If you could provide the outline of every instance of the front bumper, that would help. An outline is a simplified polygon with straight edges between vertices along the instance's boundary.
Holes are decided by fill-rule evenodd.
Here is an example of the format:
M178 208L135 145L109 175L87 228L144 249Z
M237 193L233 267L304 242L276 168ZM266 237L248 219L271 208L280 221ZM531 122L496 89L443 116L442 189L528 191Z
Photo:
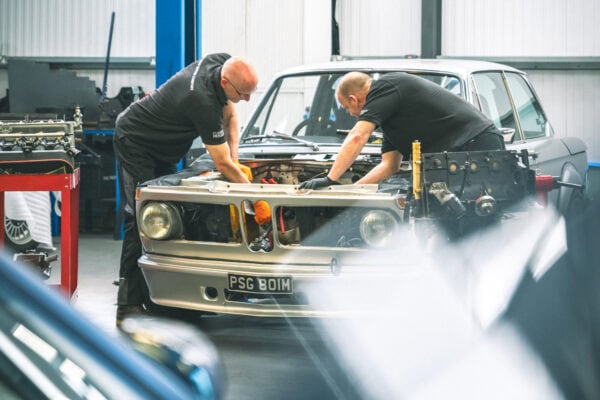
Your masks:
M160 305L219 313L267 317L330 317L346 315L348 311L336 307L328 308L323 300L334 293L338 284L343 285L347 279L362 280L375 276L381 277L390 266L358 265L345 265L343 258L335 258L334 262L312 265L296 263L276 264L264 264L215 260L193 259L145 254L138 261L149 287L152 301ZM229 274L259 277L291 277L293 282L293 294L258 294L229 291L228 280ZM393 269L398 269L396 264ZM315 293L319 298L315 299Z

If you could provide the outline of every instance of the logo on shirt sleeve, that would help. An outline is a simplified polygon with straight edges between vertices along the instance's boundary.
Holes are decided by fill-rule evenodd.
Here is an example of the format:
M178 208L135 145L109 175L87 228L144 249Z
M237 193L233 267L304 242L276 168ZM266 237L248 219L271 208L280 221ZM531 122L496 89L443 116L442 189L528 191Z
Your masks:
M218 131L216 131L212 133L212 135L213 139L218 139L224 137L224 131L222 130Z

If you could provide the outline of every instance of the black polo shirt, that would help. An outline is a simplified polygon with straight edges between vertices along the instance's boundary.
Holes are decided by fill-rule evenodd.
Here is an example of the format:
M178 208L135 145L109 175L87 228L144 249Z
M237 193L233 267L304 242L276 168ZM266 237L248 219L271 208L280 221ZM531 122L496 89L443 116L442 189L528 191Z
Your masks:
M133 165L137 162L147 162L149 155L154 161L176 163L186 154L195 138L200 136L205 144L215 145L225 143L223 127L223 109L227 102L227 98L220 84L222 65L231 55L223 53L208 55L181 70L151 94L132 104L120 114L116 122L115 139L115 147L121 158L127 164Z
M394 150L400 151L406 159L412 153L412 141L420 140L422 152L454 151L485 130L493 124L485 115L463 99L434 83L418 76L401 72L399 73L388 73L373 81L364 106L358 119L372 122L383 130L382 153Z

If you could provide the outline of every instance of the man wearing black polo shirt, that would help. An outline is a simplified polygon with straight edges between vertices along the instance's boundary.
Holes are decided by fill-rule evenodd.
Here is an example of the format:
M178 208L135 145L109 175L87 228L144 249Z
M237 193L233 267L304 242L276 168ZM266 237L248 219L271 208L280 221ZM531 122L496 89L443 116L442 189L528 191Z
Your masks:
M200 136L217 169L231 182L248 183L248 179L237 163L239 136L239 126L234 104L242 100L248 101L256 88L258 79L255 69L247 60L222 53L208 55L184 68L150 95L131 105L118 116L113 144L118 167L120 192L124 200L125 230L120 265L117 316L117 326L127 314L146 312L150 301L148 288L136 261L142 254L135 215L135 192L137 184L176 171L176 164L189 150L194 139Z
M362 72L350 72L341 79L336 92L338 102L353 116L358 117L358 121L347 136L333 165L327 176L306 181L300 185L300 189L319 189L335 183L353 163L377 126L383 130L382 161L356 183L377 183L398 171L403 157L410 154L413 141L417 140L421 142L423 152L461 151L472 150L500 150L505 148L501 133L485 115L461 98L436 84L418 76L405 73L386 73L377 80Z

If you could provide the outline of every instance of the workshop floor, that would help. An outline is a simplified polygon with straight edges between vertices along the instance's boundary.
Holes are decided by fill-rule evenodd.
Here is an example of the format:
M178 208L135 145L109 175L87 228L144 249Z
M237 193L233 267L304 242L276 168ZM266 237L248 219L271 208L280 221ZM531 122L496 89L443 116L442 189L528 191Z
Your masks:
M111 335L118 335L115 326L115 319L117 287L111 283L118 279L119 261L122 241L114 240L110 234L82 234L79 239L78 286L76 294L72 300L74 307L102 329ZM56 262L49 283L58 283L60 279L60 264ZM55 238L54 244L60 253L60 240Z
M283 318L258 318L228 315L204 315L194 324L209 337L218 348L226 377L225 400L253 399L274 400L285 398L289 400L310 398L321 399L340 398L349 399L362 398L353 393L345 372L336 366L336 361L327 351L329 346L309 320L288 321ZM118 277L119 261L122 242L113 239L112 234L86 234L79 235L79 260L78 289L71 302L78 311L111 336L117 337L119 333L115 326L115 317L117 288L113 283ZM58 283L60 279L60 263L55 261L49 283ZM60 238L54 238L54 244L60 251Z

